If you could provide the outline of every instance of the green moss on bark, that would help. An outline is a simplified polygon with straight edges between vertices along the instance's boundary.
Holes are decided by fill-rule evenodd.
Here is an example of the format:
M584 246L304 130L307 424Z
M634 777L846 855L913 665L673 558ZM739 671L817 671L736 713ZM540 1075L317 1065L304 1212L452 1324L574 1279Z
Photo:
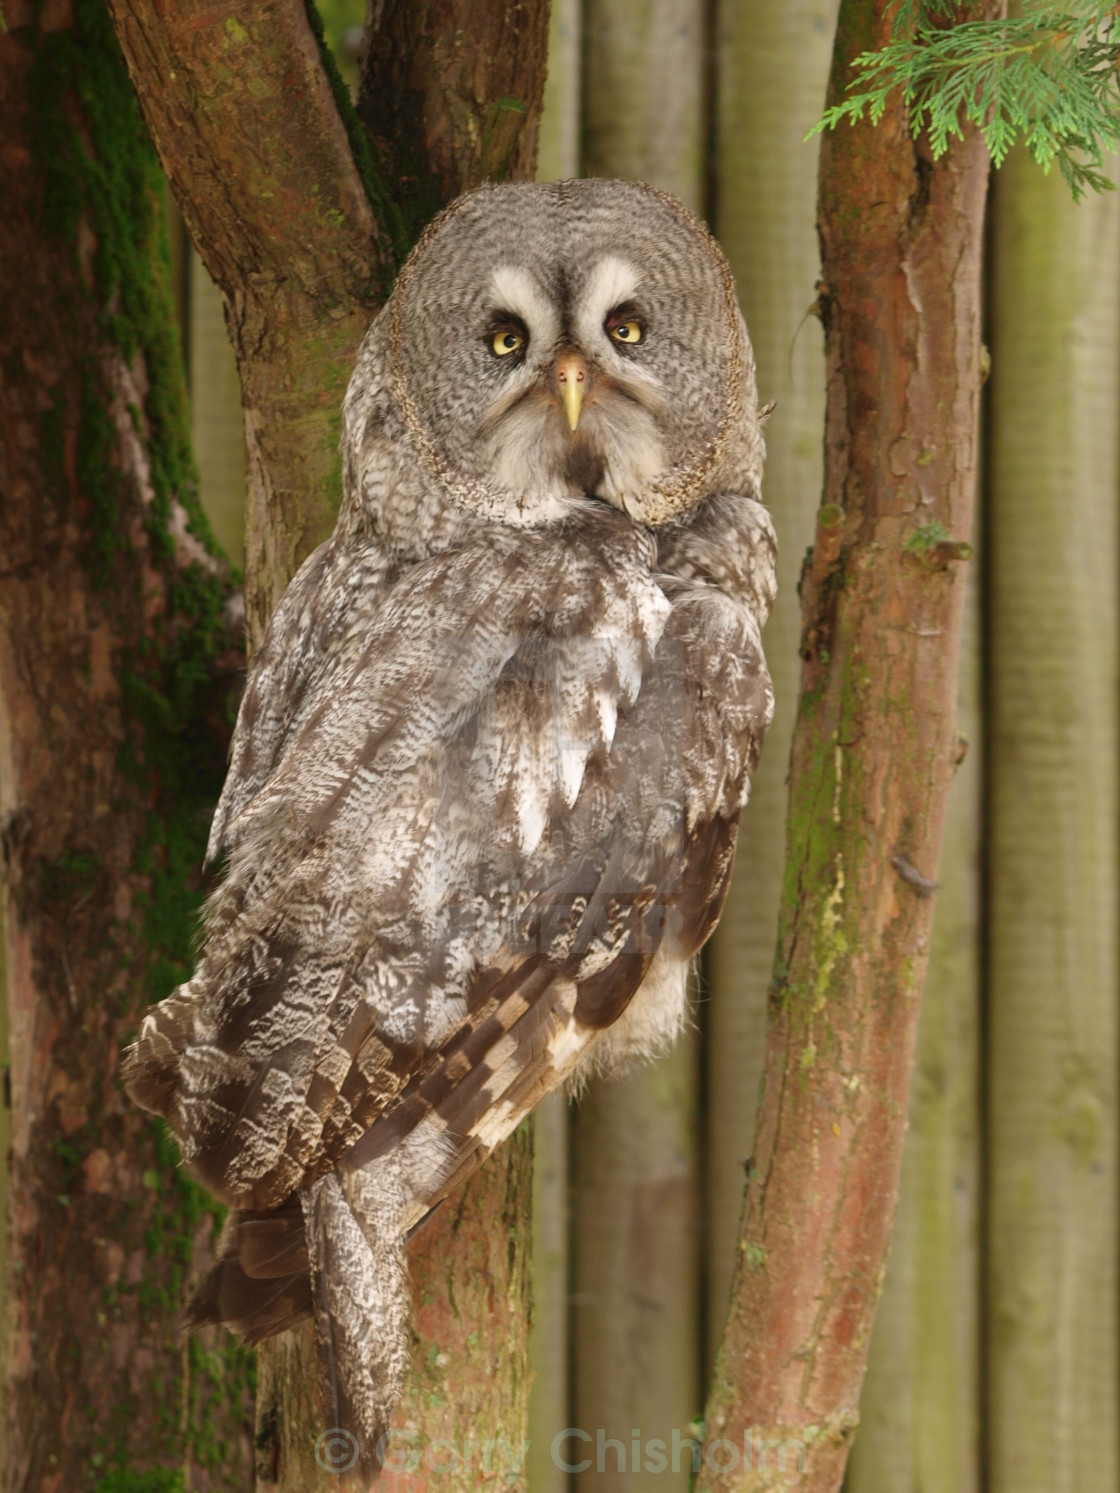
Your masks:
M354 162L377 221L388 237L398 270L407 256L415 234L411 233L378 165L369 138L353 104L349 89L342 77L334 55L327 41L322 18L313 0L304 0L310 26L318 44L322 64L347 136ZM391 282L381 287L380 300L386 299L392 287Z
M224 563L198 502L184 371L172 295L162 176L102 0L73 0L71 28L25 32L34 50L24 127L40 185L40 228L46 242L74 255L75 325L90 328L71 380L56 385L39 427L51 504L81 527L80 556L113 641L112 672L120 699L119 799L112 809L139 823L127 876L131 909L105 931L124 971L122 1023L133 1026L144 1003L161 999L189 974L204 883L201 870L209 822L221 784L234 705L227 661L231 642L227 612L236 577ZM199 1233L208 1218L216 1231L221 1211L186 1175L173 1140L163 1127L152 1126L142 1197L117 1200L121 1240L141 1235L151 1269L143 1281L105 1290L102 1319L137 1320L121 1310L124 1296L134 1292L143 1330L163 1357L141 1407L128 1383L90 1439L89 1483L101 1493L173 1493L184 1486L183 1462L220 1471L231 1462L230 1429L251 1420L252 1354L225 1339L214 1349L192 1343L181 1375L165 1373L168 1358L178 1365L177 1320ZM95 891L99 908L114 906L108 869L85 841L90 826L74 822L61 855L38 863L31 893L37 917L67 921ZM86 1157L118 1133L94 1097L82 1128L54 1144L54 1189L60 1206L70 1208ZM160 1431L142 1457L175 1467L136 1468L129 1451L137 1422ZM203 562L184 565L174 531L183 525L203 549ZM142 442L143 461L129 454L128 441Z
M32 103L26 130L41 188L41 226L46 240L71 244L90 299L95 302L108 349L116 349L131 368L141 356L146 387L142 410L153 497L145 516L148 535L157 553L169 560L173 552L169 526L172 495L186 512L188 529L213 553L217 549L197 496L197 476L191 451L183 361L170 295L170 260L164 208L165 183L140 113L108 15L99 0L73 0L73 28L39 32L29 92ZM78 455L92 572L107 584L118 548L119 474L111 457L117 441L104 367L85 367Z

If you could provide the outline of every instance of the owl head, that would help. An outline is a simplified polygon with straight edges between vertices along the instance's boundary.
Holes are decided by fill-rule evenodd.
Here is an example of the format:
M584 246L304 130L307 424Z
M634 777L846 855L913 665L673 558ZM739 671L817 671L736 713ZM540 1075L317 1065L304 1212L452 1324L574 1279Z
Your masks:
M432 223L419 241L365 342L347 399L344 436L347 484L354 501L379 501L423 467L427 483L460 507L506 522L531 525L556 521L587 500L606 502L648 525L667 524L715 492L757 493L763 453L751 350L727 262L708 232L677 200L640 183L590 180L483 187L459 199Z

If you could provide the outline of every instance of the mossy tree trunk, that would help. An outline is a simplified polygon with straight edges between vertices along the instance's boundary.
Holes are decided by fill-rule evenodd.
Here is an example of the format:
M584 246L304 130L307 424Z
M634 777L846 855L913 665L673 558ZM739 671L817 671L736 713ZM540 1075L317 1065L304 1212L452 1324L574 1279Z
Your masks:
M46 8L6 0L0 32L0 289L5 310L0 320L0 747L11 1119L0 1484L4 1489L243 1488L251 1473L250 1358L210 1335L183 1349L176 1322L183 1284L212 1242L215 1211L180 1171L168 1136L126 1102L115 1077L119 1052L148 1002L165 996L189 968L206 825L223 773L241 636L227 572L195 501L188 418L168 270L162 182L102 0Z
M714 226L734 271L757 362L760 398L777 402L766 428L765 498L779 536L779 591L763 640L775 691L776 713L741 825L734 874L723 918L705 957L711 997L706 1007L707 1095L704 1153L707 1214L706 1325L709 1368L725 1322L763 1059L767 991L772 967L781 883L780 853L787 806L787 776L798 683L800 618L796 582L821 496L825 372L820 322L812 314L820 257L815 228L817 150L804 137L822 111L835 26L837 0L725 1L717 7Z
M1025 156L1014 157L997 180L994 237L991 495L989 914L989 1184L987 1226L989 1482L992 1493L1095 1493L1117 1487L1117 893L1117 517L1120 482L1117 412L1120 407L1120 203L1114 193L1074 204L1056 173L1046 179Z
M389 286L406 245L399 219L372 169L367 149L355 159L303 0L266 0L249 11L230 0L215 5L188 0L166 16L147 4L107 0L144 114L190 235L207 269L225 296L227 322L241 374L248 459L246 554L247 623L252 647L300 561L331 531L342 490L338 441L342 400L357 345Z
M787 859L759 1117L732 1295L706 1420L708 1450L698 1486L706 1493L787 1485L811 1493L839 1488L853 1430L896 1197L919 1000L924 980L946 801L956 754L957 659L977 457L981 240L988 162L981 140L971 133L938 163L911 134L897 102L877 127L842 128L822 141L819 208L828 378L824 495L812 556L803 575L802 688L793 743ZM841 97L854 55L881 46L890 33L890 7L879 0L842 0L829 92Z
M187 0L172 11L108 0L143 108L195 244L222 292L241 375L249 467L246 570L250 647L301 559L331 530L339 496L338 434L341 402L358 344L413 236L441 203L487 175L532 174L543 81L547 4L473 7L465 0L383 6L365 61L361 96L372 148L301 0L271 0L257 7ZM399 1411L395 1488L473 1487L477 1473L428 1443L504 1439L511 1450L504 1466L521 1459L528 1388L528 1260L531 1155L528 1134L520 1134L419 1234L410 1249L417 1303L414 1382ZM262 1351L257 1440L259 1486L303 1492L335 1482L314 1455L322 1427L311 1389L314 1358L309 1327Z

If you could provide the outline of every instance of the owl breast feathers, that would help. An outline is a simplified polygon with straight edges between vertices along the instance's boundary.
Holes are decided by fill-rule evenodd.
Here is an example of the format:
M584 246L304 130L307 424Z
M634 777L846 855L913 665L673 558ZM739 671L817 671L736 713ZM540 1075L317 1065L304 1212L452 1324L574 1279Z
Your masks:
M751 352L725 260L706 232L674 200L634 183L575 182L482 189L458 201L426 231L364 342L343 408L344 501L336 532L297 573L268 628L244 697L209 852L229 866L210 906L196 975L147 1016L125 1063L130 1092L174 1127L189 1167L231 1210L217 1263L188 1308L191 1323L224 1321L255 1342L314 1315L323 1372L325 1425L352 1429L368 1476L407 1368L407 1294L403 1239L551 1090L594 1064L610 1069L665 1045L685 1020L685 972L717 921L726 893L739 815L774 703L759 640L775 587L775 536L759 497L762 445Z

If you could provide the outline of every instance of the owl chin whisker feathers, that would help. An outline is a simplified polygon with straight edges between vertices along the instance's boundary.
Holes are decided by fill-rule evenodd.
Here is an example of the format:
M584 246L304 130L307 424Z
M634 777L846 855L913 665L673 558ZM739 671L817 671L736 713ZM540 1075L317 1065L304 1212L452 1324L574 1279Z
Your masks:
M517 392L488 414L485 424L490 468L499 482L514 492L526 490L561 499L584 495L621 507L621 495L647 489L667 467L655 419L648 408L602 378L594 380L581 408L578 428L569 430L567 416L547 387L537 384Z
M336 534L304 563L275 611L246 686L209 848L228 873L211 900L196 974L146 1017L121 1069L133 1098L168 1119L188 1165L231 1208L215 1264L187 1308L188 1325L225 1322L252 1342L314 1319L325 1425L351 1432L367 1479L406 1377L409 1334L405 1240L549 1092L589 1065L611 1068L660 1050L687 1018L686 970L717 922L727 889L740 810L774 705L759 636L774 597L776 541L759 493L763 450L751 352L727 264L706 231L672 198L631 182L484 187L458 201L425 232L361 348L343 409L344 499ZM587 384L572 420L549 382L564 347ZM495 325L495 296L518 315Z
M547 390L537 378L524 383L518 383L502 394L485 414L479 426L479 436L484 440L490 440L499 433L505 421L527 408L535 411L537 406L551 406L559 414L559 405L552 399Z

